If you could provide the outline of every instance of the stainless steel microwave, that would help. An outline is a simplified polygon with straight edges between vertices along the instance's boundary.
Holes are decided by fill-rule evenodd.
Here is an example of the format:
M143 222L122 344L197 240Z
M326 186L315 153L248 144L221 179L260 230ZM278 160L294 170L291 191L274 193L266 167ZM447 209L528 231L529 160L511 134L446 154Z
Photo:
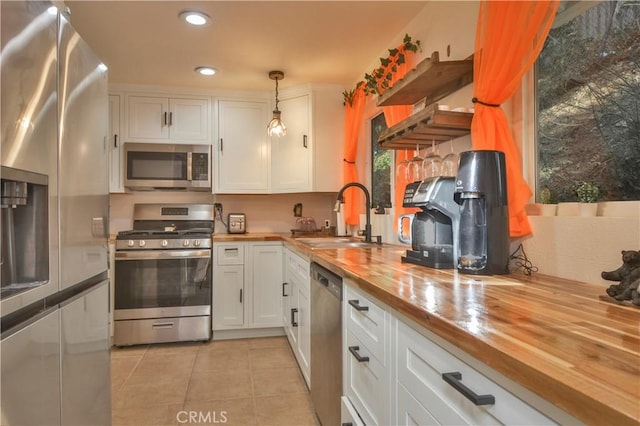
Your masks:
M125 177L124 184L125 188L136 190L172 189L179 190L206 191L211 189L211 145L159 144L134 143L125 143Z

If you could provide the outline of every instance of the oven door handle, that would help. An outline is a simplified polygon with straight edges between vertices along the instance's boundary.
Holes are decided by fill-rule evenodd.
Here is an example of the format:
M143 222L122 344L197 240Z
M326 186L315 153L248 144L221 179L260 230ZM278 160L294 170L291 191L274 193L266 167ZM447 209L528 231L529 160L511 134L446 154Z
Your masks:
M184 259L189 258L201 258L205 259L211 257L211 250L142 250L138 251L115 251L115 259L120 260L158 260L182 258Z

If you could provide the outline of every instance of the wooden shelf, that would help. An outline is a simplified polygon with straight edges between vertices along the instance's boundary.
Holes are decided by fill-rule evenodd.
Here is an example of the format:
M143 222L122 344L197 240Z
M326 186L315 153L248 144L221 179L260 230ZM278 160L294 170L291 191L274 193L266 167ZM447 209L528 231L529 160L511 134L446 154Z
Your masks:
M381 133L378 139L378 148L383 149L412 149L419 145L431 145L432 141L439 143L469 134L473 113L439 110L437 104L433 104L411 116Z
M436 102L451 93L473 82L473 55L464 60L439 62L439 53L435 50L430 58L425 59L414 69L408 72L404 78L398 81L378 98L377 106L404 105L412 105L424 98L426 106Z

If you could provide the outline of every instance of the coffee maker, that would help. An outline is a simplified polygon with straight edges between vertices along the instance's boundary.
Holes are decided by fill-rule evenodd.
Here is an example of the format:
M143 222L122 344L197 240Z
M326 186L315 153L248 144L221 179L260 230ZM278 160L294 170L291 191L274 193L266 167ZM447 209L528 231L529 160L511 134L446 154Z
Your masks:
M399 237L401 242L411 243L412 249L407 251L405 256L401 256L401 261L441 269L450 269L455 267L458 239L459 206L454 202L454 195L455 182L453 177L435 177L408 184L405 190L403 201L403 207L418 207L422 210L412 215L400 215L399 220ZM405 220L409 220L411 224L411 238L407 239L403 237L402 228Z
M486 275L495 274L503 274L508 273L509 245L508 215L505 156L503 152L487 150L485 151L467 151L460 154L459 168L455 180L454 201L460 205L459 230L459 249L457 267L463 273Z

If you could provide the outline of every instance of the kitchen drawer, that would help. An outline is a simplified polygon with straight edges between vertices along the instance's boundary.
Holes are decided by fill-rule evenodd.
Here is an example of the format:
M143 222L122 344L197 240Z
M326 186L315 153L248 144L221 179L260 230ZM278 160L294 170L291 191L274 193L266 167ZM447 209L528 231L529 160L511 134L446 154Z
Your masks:
M216 244L217 265L240 265L244 264L244 258L245 246L242 244Z
M348 398L349 397L343 396L341 398L341 425L358 426L364 426L364 424L358 415L355 409Z
M344 360L346 368L346 382L343 386L348 397L365 425L386 425L390 424L388 416L390 400L389 395L389 372L372 354L365 344L355 337L351 332L347 331L345 354ZM368 361L359 361L349 348L353 348L359 357L368 357Z
M421 425L436 425L440 423L432 416L430 412L421 405L416 398L413 397L402 384L398 384L397 389L397 418L395 424L398 426ZM462 422L455 424L464 424Z
M400 321L397 321L397 377L400 403L400 391L403 387L439 424L467 424L474 425L497 424L525 424L546 425L555 423L538 411L467 364L457 358L440 346ZM459 391L443 379L443 373L459 373L459 382L478 395L491 395L496 399L494 403L478 405L468 399ZM399 407L397 420L401 421L402 411ZM410 400L406 403L410 406Z
M290 251L289 252L289 266L290 270L294 271L302 278L308 279L310 276L310 262L304 259L298 255Z
M352 286L348 285L345 292L346 314L346 328L351 332L370 350L372 355L380 361L382 365L386 365L386 359L388 332L388 328L386 325L388 321L388 313L378 305L372 301L372 297L366 295L362 292L357 290Z

